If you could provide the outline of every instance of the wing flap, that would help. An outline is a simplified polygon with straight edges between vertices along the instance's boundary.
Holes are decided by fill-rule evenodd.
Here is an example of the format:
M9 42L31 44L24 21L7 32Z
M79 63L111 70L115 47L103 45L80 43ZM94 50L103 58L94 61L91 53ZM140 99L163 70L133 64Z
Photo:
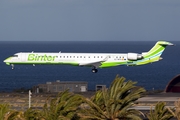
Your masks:
M83 63L79 63L79 66L90 66L98 68L101 64L102 61L97 61L99 62L95 62Z
M91 66L97 68L102 65L101 64L101 63L107 61L109 57L108 55L107 57L102 60L98 61L90 62L79 63L79 66Z

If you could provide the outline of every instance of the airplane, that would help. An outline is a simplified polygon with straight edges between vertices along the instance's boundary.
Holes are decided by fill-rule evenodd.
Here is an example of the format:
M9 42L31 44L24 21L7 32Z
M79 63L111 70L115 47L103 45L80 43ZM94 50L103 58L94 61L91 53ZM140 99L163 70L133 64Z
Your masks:
M34 66L37 64L45 64L43 65L49 64L53 64L57 65L61 64L77 66L83 66L92 67L92 71L93 73L97 73L98 72L98 68L104 68L117 66L121 65L134 66L142 65L154 62L156 62L162 59L161 56L166 47L166 46L173 45L172 43L165 41L158 41L148 52L144 52L140 54L136 53L88 53L64 53L60 52L54 53L32 52L21 52L17 53L10 57L4 60L4 61L7 65L11 65L13 70L15 64L30 64Z

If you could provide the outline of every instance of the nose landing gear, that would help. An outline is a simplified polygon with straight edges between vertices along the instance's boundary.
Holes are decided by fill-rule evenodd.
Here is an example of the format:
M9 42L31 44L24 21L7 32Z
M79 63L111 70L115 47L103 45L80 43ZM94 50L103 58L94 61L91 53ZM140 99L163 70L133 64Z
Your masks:
M13 71L14 68L14 64L11 64L12 68Z
M92 71L92 73L97 73L99 71L95 68L93 68Z

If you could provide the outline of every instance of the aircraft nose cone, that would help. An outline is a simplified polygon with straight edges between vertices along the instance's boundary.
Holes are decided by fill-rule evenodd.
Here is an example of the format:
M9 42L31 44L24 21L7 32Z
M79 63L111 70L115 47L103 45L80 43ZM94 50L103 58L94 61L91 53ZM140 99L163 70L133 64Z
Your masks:
M7 59L4 59L6 60L2 61L6 63L7 61Z
M10 65L10 63L9 63L11 58L10 57L6 59L2 62L4 62L8 65Z

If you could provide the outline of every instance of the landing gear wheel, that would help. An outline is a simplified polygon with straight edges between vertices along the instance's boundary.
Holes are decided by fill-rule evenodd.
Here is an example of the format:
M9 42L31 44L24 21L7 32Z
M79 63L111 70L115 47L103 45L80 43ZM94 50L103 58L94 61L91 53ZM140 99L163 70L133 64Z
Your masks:
M92 69L93 74L94 73L97 73L99 71L96 69Z
M12 68L13 71L14 68L14 64L11 64Z

